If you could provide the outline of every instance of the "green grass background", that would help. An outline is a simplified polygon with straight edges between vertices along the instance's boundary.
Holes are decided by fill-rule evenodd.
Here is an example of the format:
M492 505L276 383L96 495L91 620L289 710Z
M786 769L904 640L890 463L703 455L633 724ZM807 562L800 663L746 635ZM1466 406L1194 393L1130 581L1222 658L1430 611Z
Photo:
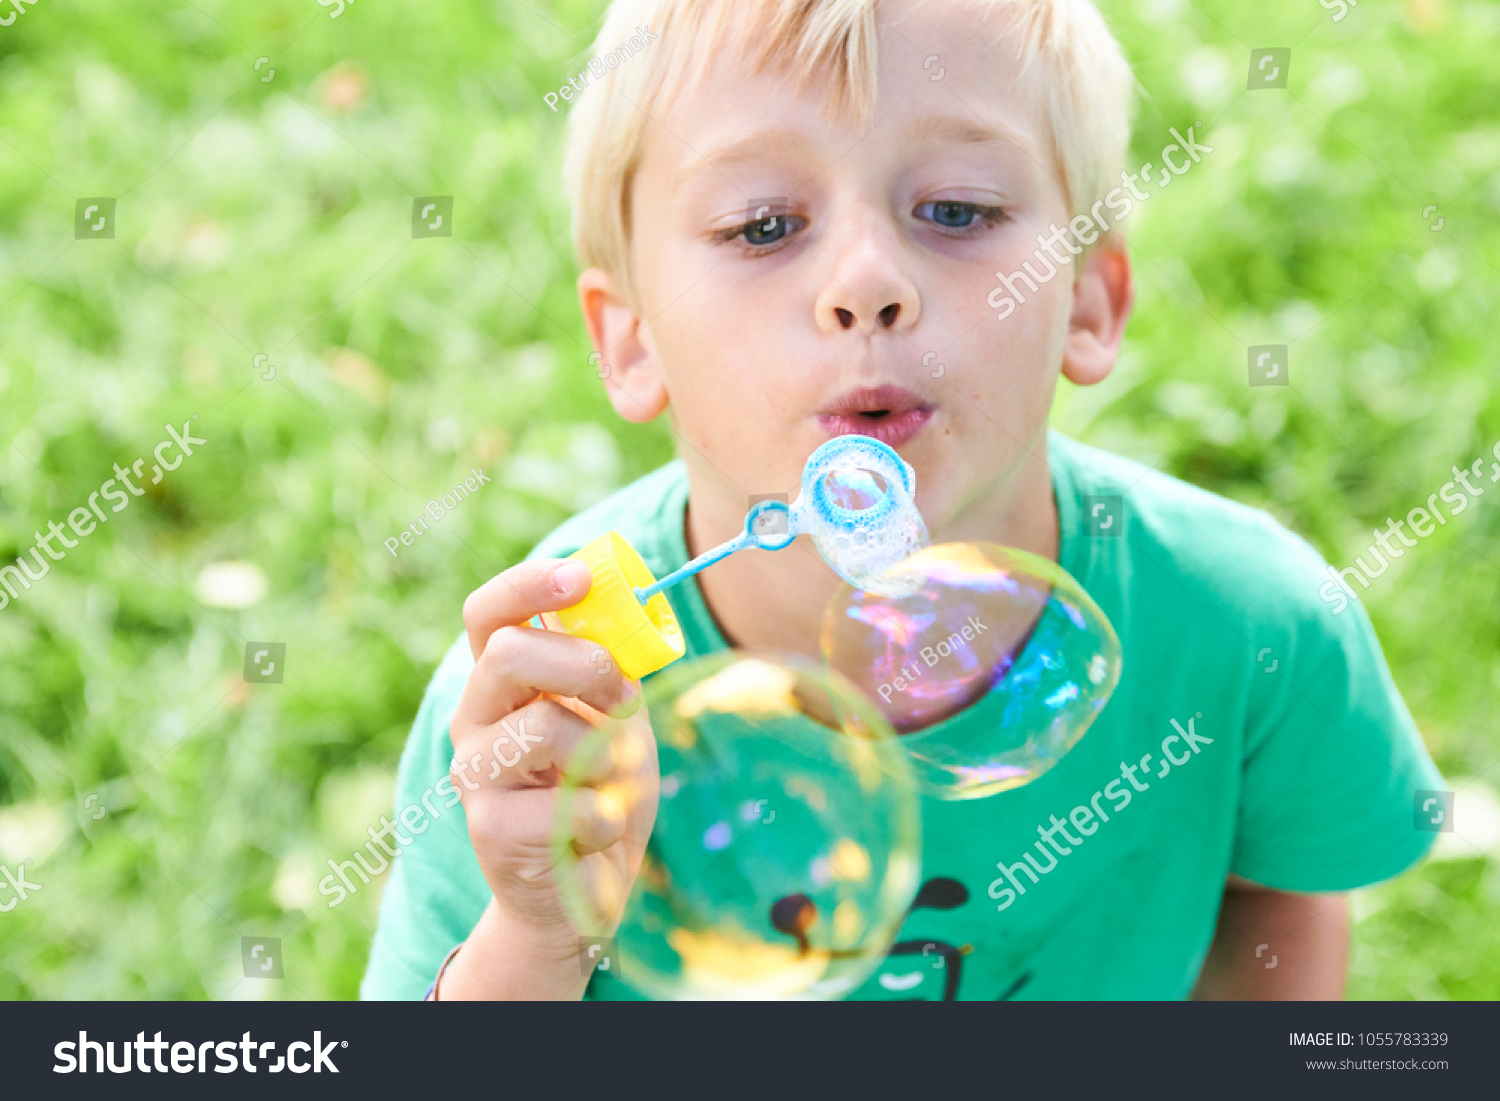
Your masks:
M188 418L208 445L84 542L0 617L0 858L44 888L0 920L0 998L354 997L376 917L374 890L329 911L314 889L327 857L345 858L389 805L396 762L426 679L458 627L462 598L567 516L671 457L664 426L629 427L610 413L587 355L559 181L562 120L541 99L586 59L601 8L594 2L351 3L338 17L312 0L205 0L158 7L120 0L39 0L0 33L0 562L29 549L33 531L65 513ZM1461 0L1363 2L1342 19L1312 0L1249 6L1227 0L1122 0L1104 5L1143 86L1132 165L1156 158L1170 127L1192 125L1215 152L1130 219L1139 298L1120 371L1105 386L1061 396L1055 419L1064 430L1275 514L1339 565L1500 438L1500 360L1493 334L1500 260L1500 8ZM1490 796L1500 779L1494 699L1500 687L1500 485L1410 553L1365 597L1398 681L1431 749L1471 811L1438 860L1359 896L1350 995L1369 999L1500 996L1500 869ZM474 466L495 480L395 560L381 545ZM196 588L207 565L250 562L267 583L264 598L240 609L209 606ZM285 938L286 982L243 980L241 935ZM1292 386L1249 390L1245 346L1289 343ZM240 671L247 640L287 643L286 683L248 688ZM1250 48L1292 46L1288 89L1245 92ZM453 238L411 240L413 196L455 195ZM74 241L76 199L117 197L117 239Z

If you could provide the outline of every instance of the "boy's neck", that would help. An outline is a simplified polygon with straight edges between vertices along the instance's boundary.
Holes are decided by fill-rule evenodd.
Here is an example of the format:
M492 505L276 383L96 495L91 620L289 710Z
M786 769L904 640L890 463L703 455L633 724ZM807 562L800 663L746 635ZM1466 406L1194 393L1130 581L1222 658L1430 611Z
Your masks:
M817 657L823 613L841 582L805 536L781 552L742 551L696 575L707 608L726 641L735 648L784 650ZM1060 545L1059 523L1044 438L987 504L969 509L965 516L934 534L934 542L988 542L1014 547L1058 561ZM719 480L700 477L689 464L690 496L684 519L684 534L690 559L731 537L744 526L744 508L708 490Z

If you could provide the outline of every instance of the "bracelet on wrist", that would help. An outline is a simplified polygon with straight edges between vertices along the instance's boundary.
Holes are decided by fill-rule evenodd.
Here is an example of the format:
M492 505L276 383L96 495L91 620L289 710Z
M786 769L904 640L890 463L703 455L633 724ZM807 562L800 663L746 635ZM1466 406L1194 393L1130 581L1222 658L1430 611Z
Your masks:
M448 967L465 943L461 942L452 948L443 960L432 983L424 996L423 1001L435 1001L440 1000L439 993L439 987L442 979Z

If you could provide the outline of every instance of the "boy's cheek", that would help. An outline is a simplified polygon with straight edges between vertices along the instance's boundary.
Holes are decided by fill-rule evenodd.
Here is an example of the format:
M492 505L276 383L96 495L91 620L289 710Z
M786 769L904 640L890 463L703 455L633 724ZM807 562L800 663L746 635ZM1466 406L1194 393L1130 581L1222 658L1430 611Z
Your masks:
M1019 296L993 279L984 292L983 315L973 330L977 363L990 365L989 377L995 381L980 398L1013 402L1016 394L1033 393L1038 385L1048 393L1058 373L1066 344L1073 301L1072 269L1064 266L1051 281L1039 284L1035 293L1023 281L1018 281Z
M758 379L753 368L740 369L722 364L709 366L701 362L689 378L680 378L671 400L677 430L732 477L737 470L746 476L758 475L764 480L768 472L786 464L786 455L797 447L801 419L794 410L781 403L778 381L762 372ZM764 492L776 491L786 487L770 485ZM805 455L796 461L797 472Z
M799 325L788 304L762 301L758 295L720 300L707 295L690 307L691 324L675 326L658 344L672 402L680 415L698 421L709 419L745 426L772 418L781 422L806 418L827 395L829 381L818 377L821 365L817 347L803 342L818 339L809 321ZM810 319L813 309L809 302L804 309Z

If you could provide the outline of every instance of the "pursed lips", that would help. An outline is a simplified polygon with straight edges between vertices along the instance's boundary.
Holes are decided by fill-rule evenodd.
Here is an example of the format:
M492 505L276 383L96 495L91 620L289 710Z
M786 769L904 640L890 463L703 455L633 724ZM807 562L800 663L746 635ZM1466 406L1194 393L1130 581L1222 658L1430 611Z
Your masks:
M832 436L859 434L877 439L891 447L898 447L912 439L931 420L937 405L922 400L919 395L898 386L886 385L849 390L816 414L819 424Z

